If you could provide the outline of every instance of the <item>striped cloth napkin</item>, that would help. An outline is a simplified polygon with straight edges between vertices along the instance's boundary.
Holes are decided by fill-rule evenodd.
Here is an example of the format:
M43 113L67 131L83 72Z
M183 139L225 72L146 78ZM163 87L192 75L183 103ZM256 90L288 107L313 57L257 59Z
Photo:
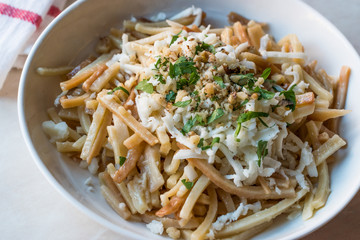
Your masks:
M61 11L65 7L66 0L0 0L0 57L0 89L1 89L8 73L12 67L22 68L28 54L37 38L44 29Z

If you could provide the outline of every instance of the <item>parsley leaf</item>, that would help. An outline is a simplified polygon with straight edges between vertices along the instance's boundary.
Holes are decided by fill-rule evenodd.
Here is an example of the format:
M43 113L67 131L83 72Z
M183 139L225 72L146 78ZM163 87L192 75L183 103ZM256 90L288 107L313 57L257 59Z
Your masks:
M160 83L165 84L166 83L163 77L163 75L159 74L158 74L154 76L156 80L157 79Z
M206 150L212 148L215 143L219 143L220 142L220 138L219 137L215 137L215 139L214 137L210 145L206 146L201 146L202 151L203 150Z
M271 92L261 88L258 85L253 91L260 94L260 95L258 99L259 100L264 99L268 100L272 99L275 95L275 93Z
M190 100L183 101L179 101L173 104L173 106L180 107L185 107L189 105L191 103L192 99L188 99Z
M199 125L203 125L204 124L203 122L203 118L202 120L201 116L197 115L193 118L191 117L185 124L181 131L182 134L184 135L190 131L192 127L193 127L198 123Z
M165 98L167 102L174 102L176 98L177 93L173 92L175 91L170 90L170 91L168 94L167 93Z
M240 105L240 107L244 106L245 105L249 102L249 99L245 99Z
M224 115L224 113L223 109L219 108L217 108L211 115L207 120L208 125L209 124L213 122L218 119Z
M173 36L171 41L169 47L178 39L180 34L181 34L182 30L179 32L179 33Z
M181 57L177 59L177 60L173 66L174 66L174 76L178 76L183 75L188 73L189 74L193 73L194 72L198 72L195 70L197 70L195 66L194 67L195 63L192 61L188 60L185 56L181 56Z
M120 90L121 90L128 95L129 95L129 94L128 90L121 86L117 86L119 87L116 87L112 90L107 93L108 95L109 93L109 95L114 93L115 91Z
M187 77L182 77L178 82L177 80L177 89L182 89L185 87L183 86L188 86L196 83L200 78L200 76L198 72L197 73L197 69L194 65L196 64L189 58L188 60L185 56L181 56L174 64L170 63L169 68L169 75L171 78L175 78L186 74L190 74L190 76L188 76L189 79L185 78Z
M236 111L241 108L250 101L247 99L245 99L242 103L238 105L233 108L233 111Z
M191 73L190 76L188 83L188 85L196 84L197 82L200 78L199 74L195 71Z
M265 127L269 128L269 127L259 116L258 119Z
M184 88L184 86L188 86L188 82L187 79L184 78L180 79L180 80L176 82L176 89L179 90Z
M195 54L195 55L199 52L206 51L210 52L214 54L216 53L215 51L215 47L213 45L207 44L203 42L202 41L201 45L196 46L195 51L196 49Z
M161 65L161 57L159 57L157 61L154 65L156 69L159 69Z
M154 90L153 89L153 85L149 83L148 82L148 81L144 79L143 81L139 82L137 86L136 85L135 89L140 90L141 90L150 94L152 94Z
M296 84L292 86L289 90L283 91L279 94L282 95L284 95L285 99L289 102L286 106L287 107L293 112L295 110L296 106L296 96L293 90L293 89L296 85Z
M260 140L258 143L257 150L257 154L258 158L257 163L259 167L261 166L261 162L263 159L268 153L267 145L268 141L266 141Z
M235 138L238 135L241 129L241 124L247 121L248 121L253 118L259 118L260 120L260 117L268 117L269 115L268 113L262 112L257 112L249 111L247 112L242 114L238 117L237 122L238 123L237 127L235 131Z
M265 81L269 76L271 72L271 68L266 68L263 72L261 76Z
M120 156L119 157L119 163L121 167L125 162L126 160L126 157Z
M200 138L200 140L198 144L197 145L198 148L202 148L203 146L204 138Z
M182 179L181 181L185 187L189 190L193 187L194 183L193 182L189 182L185 180L187 179Z
M209 99L212 101L216 101L220 98L218 96L214 96Z
M240 86L244 86L247 85L247 88L250 90L252 90L256 81L257 81L256 78L255 78L253 73L250 73L246 74L242 74L238 75L239 77L239 81L236 83L239 84Z
M218 76L214 76L214 81L223 89L227 87L225 85L222 78Z
M199 91L196 90L190 93L191 98L192 97L195 97L199 95Z

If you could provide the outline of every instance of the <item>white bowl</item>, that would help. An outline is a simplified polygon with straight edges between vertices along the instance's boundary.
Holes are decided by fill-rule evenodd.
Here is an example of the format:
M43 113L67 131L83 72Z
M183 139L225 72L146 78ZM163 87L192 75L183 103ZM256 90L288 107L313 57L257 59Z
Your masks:
M143 238L146 231L146 239L159 239L159 236L151 234L142 224L125 221L110 208L101 195L96 177L92 176L96 186L96 192L87 192L84 180L91 176L89 172L80 168L73 162L56 151L56 147L50 143L41 128L41 123L48 119L46 109L52 106L55 98L60 91L59 86L60 79L56 78L51 79L37 75L36 68L40 66L58 66L77 63L93 52L94 44L100 35L105 35L112 26L121 26L122 20L128 19L132 16L149 16L161 11L168 13L174 13L193 5L203 8L207 14L207 21L217 27L227 24L227 14L231 11L235 11L249 18L270 23L270 32L277 40L289 33L296 33L305 47L306 53L313 59L317 59L321 67L328 71L332 75L338 75L341 65L348 65L352 69L347 102L347 108L354 111L342 120L341 135L348 140L347 150L339 152L340 160L335 163L331 171L331 186L332 192L325 207L316 212L314 217L305 222L300 218L289 221L283 218L276 221L270 229L257 236L255 239L292 239L301 237L316 229L327 222L343 209L356 193L360 184L360 162L358 158L360 154L360 127L357 123L360 118L360 111L356 106L360 75L360 62L359 57L351 45L337 29L318 13L300 1L292 0L285 1L281 0L270 1L266 0L249 1L245 0L222 0L220 6L218 1L212 0L199 0L195 1L187 0L154 0L150 1L134 0L109 0L105 1L89 0L87 1L78 1L61 13L59 17L55 19L39 38L28 58L22 74L19 90L19 111L21 128L28 147L38 166L49 181L71 202L91 217L108 228L133 238L139 239Z

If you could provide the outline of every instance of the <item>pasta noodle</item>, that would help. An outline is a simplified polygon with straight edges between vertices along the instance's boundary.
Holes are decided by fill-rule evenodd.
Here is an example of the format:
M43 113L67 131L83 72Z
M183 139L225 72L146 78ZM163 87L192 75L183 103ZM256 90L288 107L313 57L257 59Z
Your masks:
M316 214L316 210L324 206L331 191L330 184L329 165L337 151L347 144L337 133L339 124L338 119L351 111L344 109L350 70L346 65L341 69L339 80L333 79L323 70L316 70L317 61L309 62L300 39L295 34L289 34L277 42L262 29L266 24L247 19L235 13L229 13L230 26L213 30L202 22L205 15L201 9L192 7L170 18L156 23L142 18L135 21L124 20L123 30L112 28L109 36L101 37L96 48L97 58L88 58L76 67L39 68L38 73L44 76L65 75L68 79L60 83L61 92L55 101L55 107L48 109L49 121L43 122L43 129L59 151L77 160L82 159L80 164L99 176L100 190L108 204L124 219L145 222L152 232L154 226L160 226L163 233L172 238L199 239L247 239L266 229L278 215L287 213L296 206L303 206L303 218L308 219Z

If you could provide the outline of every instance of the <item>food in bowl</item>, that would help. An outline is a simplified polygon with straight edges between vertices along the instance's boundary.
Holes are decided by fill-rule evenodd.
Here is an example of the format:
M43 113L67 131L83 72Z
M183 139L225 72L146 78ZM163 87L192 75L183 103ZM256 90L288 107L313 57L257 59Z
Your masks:
M43 123L43 129L60 152L66 153L83 167L88 167L93 174L99 174L102 193L109 204L124 219L145 222L152 232L167 235L172 238L207 239L234 237L248 237L264 230L272 219L285 212L295 214L302 210L303 219L309 219L316 209L323 207L330 192L327 161L332 159L335 152L347 143L337 134L338 118L349 112L344 109L347 85L350 69L344 65L338 79L328 76L325 71L316 69L316 61L309 62L299 39L293 34L287 35L277 42L264 31L266 24L248 20L234 13L228 14L232 26L216 29L201 24L205 15L200 8L189 8L166 21L154 22L143 19L125 21L123 30L111 29L109 36L100 39L96 49L100 56L88 58L74 68L38 68L39 74L66 74L67 80L60 83L61 93L55 101L55 107L48 110L51 120Z

